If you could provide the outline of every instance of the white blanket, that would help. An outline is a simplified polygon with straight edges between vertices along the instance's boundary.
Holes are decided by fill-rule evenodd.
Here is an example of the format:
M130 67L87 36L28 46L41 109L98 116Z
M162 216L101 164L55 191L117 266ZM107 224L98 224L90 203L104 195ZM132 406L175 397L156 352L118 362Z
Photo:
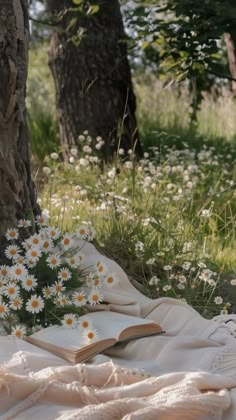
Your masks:
M236 419L236 341L234 337L236 324L232 321L226 324L218 320L205 320L194 310L185 303L169 298L151 300L144 296L132 286L122 269L114 262L102 256L90 243L82 249L86 257L85 267L101 260L108 266L109 271L116 272L120 279L120 283L112 289L106 289L104 294L107 304L99 305L95 309L119 312L151 319L159 323L166 332L165 335L142 338L110 349L103 355L99 355L87 363L73 366L63 360L25 342L11 337L0 337L0 419L34 420L67 419L106 420L111 419L164 419L199 419L203 420L214 419Z

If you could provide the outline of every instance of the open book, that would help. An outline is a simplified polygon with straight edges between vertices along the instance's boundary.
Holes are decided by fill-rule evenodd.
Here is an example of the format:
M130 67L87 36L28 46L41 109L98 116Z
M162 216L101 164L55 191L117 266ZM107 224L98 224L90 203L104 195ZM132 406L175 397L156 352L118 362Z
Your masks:
M161 327L157 324L150 320L140 318L122 314L106 311L97 311L80 317L80 326L75 328L70 328L63 326L52 326L41 330L24 339L29 342L73 363L78 363L83 362L100 353L119 342L135 338L162 333Z

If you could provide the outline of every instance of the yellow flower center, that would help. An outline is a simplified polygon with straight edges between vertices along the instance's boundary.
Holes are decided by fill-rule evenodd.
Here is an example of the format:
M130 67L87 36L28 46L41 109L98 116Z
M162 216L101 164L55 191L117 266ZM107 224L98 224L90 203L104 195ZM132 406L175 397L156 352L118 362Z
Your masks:
M80 231L79 231L81 235L85 234L85 230L84 229L80 229Z
M84 296L82 295L78 295L77 298L78 301L80 302L84 300Z
M4 313L5 311L5 307L1 305L0 306L0 313Z
M89 339L93 339L94 337L94 333L93 332L89 332L87 336L88 336Z
M36 251L32 251L31 254L31 256L36 257L38 255Z
M9 287L8 290L9 295L10 294L14 294L15 290L15 288L13 287Z
M22 274L22 270L20 268L16 268L15 273L17 275L21 275Z
M96 300L97 302L99 298L98 295L93 295L92 298L92 300L96 302Z
M82 323L82 327L87 328L89 325L88 321L83 321Z
M18 330L15 332L15 336L19 338L23 337L22 336L22 334L20 330Z
M27 279L26 282L27 285L30 286L34 283L32 281L31 279Z
M16 250L15 249L11 249L10 252L11 255L16 255Z
M66 323L69 325L71 325L73 322L74 321L70 318L66 320Z
M108 284L109 283L112 283L113 281L113 277L111 276L110 275L107 279Z
M34 244L38 244L39 243L39 239L38 238L34 238L33 241Z
M2 269L1 274L4 276L8 275L7 274L7 270L6 269Z
M65 238L64 241L64 245L69 245L70 244L70 240L67 238Z
M51 264L54 265L57 263L57 260L54 258L51 259Z
M33 300L31 304L33 308L37 308L39 306L39 302L37 300Z
M9 233L10 238L11 237L15 237L16 236L16 232L12 231Z

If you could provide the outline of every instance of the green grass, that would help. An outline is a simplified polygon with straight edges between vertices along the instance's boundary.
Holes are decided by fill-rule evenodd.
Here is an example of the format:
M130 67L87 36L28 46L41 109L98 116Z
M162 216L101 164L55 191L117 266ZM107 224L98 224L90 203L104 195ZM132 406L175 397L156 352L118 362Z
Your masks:
M56 224L65 230L74 231L80 223L92 223L97 232L97 244L103 252L116 259L143 292L153 297L170 296L186 300L207 317L229 309L229 303L235 304L228 294L234 293L234 287L230 285L229 273L236 276L236 255L233 251L236 245L236 224L235 175L232 155L228 155L228 150L222 146L220 154L213 148L206 145L198 152L188 147L178 150L175 145L171 148L165 144L165 134L162 139L163 147L150 151L150 155L140 162L125 163L120 160L116 162L117 173L109 166L101 173L98 165L90 164L85 168L81 164L79 159L70 164L58 163L49 159L47 163L52 172L41 182L40 203L43 209L47 209L51 217L51 224ZM211 269L210 282L201 279L206 269ZM150 280L154 275L159 278L158 285L150 285ZM214 302L215 296L222 296L223 302L219 306ZM192 270L184 270L182 266L187 261L191 263ZM184 283L180 283L181 276L185 277ZM203 262L205 267L199 267ZM171 267L168 271L165 266Z

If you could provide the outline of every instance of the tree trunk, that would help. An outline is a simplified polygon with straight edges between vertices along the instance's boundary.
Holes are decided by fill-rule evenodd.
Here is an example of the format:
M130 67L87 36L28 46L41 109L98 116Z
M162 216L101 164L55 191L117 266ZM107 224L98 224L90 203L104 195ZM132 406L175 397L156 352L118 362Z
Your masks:
M22 218L34 220L34 214L38 213L35 190L31 177L30 161L28 143L28 134L25 115L25 90L27 74L29 30L28 27L28 11L27 0L0 0L0 222L0 244L3 245L4 234L9 227L16 226L18 220Z
M236 32L234 33L227 33L225 34L225 38L228 56L229 66L230 72L233 79L235 79L235 80L232 81L232 90L234 94L235 95L236 95Z
M136 104L132 85L123 25L119 2L118 0L93 0L93 4L100 5L99 11L92 16L88 17L76 12L76 21L70 31L65 31L75 14L66 13L60 24L60 31L56 31L52 34L49 61L56 88L56 101L62 149L66 158L71 145L78 144L78 137L86 129L93 138L101 136L105 142L104 155L105 160L108 160L118 147L123 148L126 152L136 146L136 153L141 155L141 148L139 140L135 115ZM50 5L51 10L57 13L67 7L71 6L71 2L62 0L51 0ZM85 31L80 42L72 42L69 38L76 35L81 27Z

